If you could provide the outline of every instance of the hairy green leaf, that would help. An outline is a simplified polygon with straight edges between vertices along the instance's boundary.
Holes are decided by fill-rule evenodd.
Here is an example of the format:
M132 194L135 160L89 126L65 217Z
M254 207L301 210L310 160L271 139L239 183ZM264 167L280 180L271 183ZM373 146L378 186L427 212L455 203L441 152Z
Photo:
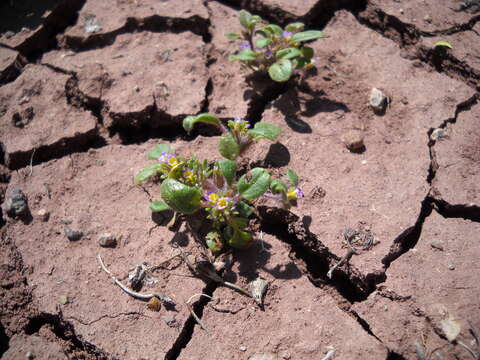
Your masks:
M227 159L231 160L235 160L238 156L240 153L240 146L235 140L231 133L227 133L227 134L221 136L219 142L219 151L221 155Z
M256 39L255 44L256 48L264 48L269 45L272 41L271 39L263 37Z
M271 189L273 193L277 194L278 193L286 193L288 189L287 190L287 186L282 180L276 179L271 181L270 188Z
M270 123L264 122L259 122L255 124L254 128L248 131L248 135L254 140L269 139L267 140L275 141L280 134L281 133L281 129L275 125Z
M162 182L160 189L162 199L174 210L182 213L189 214L193 213L199 209L200 209L200 201L202 196L201 191L197 188L188 186L174 179L167 179Z
M246 28L248 28L252 18L252 14L245 10L241 10L239 13L239 18L240 24Z
M300 42L309 41L317 39L329 37L326 34L320 31L316 30L307 30L309 31L300 32L293 35L292 40L295 42Z
M220 120L215 116L207 113L203 113L195 116L187 116L183 121L183 128L189 133L191 132L195 124L199 122L213 125L219 128L221 127L221 125Z
M295 48L284 48L286 49L282 49L276 52L276 58L279 59L291 59L302 55L302 53L299 49Z
M251 246L253 242L252 234L250 232L244 231L234 228L233 229L233 233L231 237L227 239L227 243L232 247L239 249L243 249L247 248Z
M159 144L149 151L147 155L149 159L154 160L158 159L162 154L163 152L170 153L174 153L174 150L167 144Z
M280 36L282 35L283 31L283 29L279 26L274 24L270 24L266 26L260 29L260 30L265 31L273 35Z
M242 217L248 218L253 212L253 208L245 202L243 201L239 201L235 206L235 208Z
M298 32L303 30L305 26L306 25L300 22L296 22L294 23L288 24L285 28L286 31L291 32Z
M310 47L306 46L305 46L301 48L302 55L307 59L311 59L314 55L314 49Z
M253 200L263 195L269 188L270 184L271 176L265 169L261 168L254 168L247 174L242 176L238 181L237 188L241 194L244 199L249 200ZM249 176L251 178L249 181Z
M231 160L221 160L217 162L219 168L222 174L225 178L228 184L230 185L234 182L236 173L236 162Z
M163 201L155 201L151 203L150 204L150 208L152 212L162 212L168 210L170 210L170 207Z
M294 170L288 169L287 174L287 176L290 182L293 186L297 186L298 184L298 176Z
M279 82L285 82L289 80L292 74L293 70L293 66L290 60L286 59L281 59L269 67L268 72L272 80Z
M135 176L134 180L134 184L137 185L141 184L147 180L151 177L157 175L161 170L161 164L159 163L154 163L156 164L151 164L146 166Z
M243 61L252 61L256 59L257 55L258 54L254 51L250 49L244 49L237 54L235 55L231 55L229 58L230 61L236 61L234 60Z

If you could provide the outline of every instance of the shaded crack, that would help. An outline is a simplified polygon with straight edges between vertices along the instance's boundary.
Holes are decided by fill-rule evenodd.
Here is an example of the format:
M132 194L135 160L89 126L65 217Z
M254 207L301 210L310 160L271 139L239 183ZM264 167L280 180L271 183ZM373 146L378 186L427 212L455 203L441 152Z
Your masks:
M167 360L172 360L177 359L181 352L188 344L192 338L195 329L200 327L192 315L191 314L185 322L181 332L172 346L167 352L164 359ZM194 313L201 319L206 305L211 301L209 298L204 297L200 297L192 306ZM212 297L214 292L218 286L218 284L214 282L209 282L202 291L202 293Z
M477 16L472 17L468 22L460 24L457 24L449 28L445 29L438 30L427 32L429 31L421 31L422 36L427 37L431 37L441 35L452 35L461 32L470 31L474 31L473 29L477 23L478 22L480 21L480 15L475 15Z
M62 313L52 314L43 312L34 317L30 318L29 321L24 330L27 335L31 335L39 332L42 327L46 327L50 329L53 334L58 338L64 341L64 350L67 355L71 354L78 358L81 356L81 358L102 360L113 360L117 358L109 354L95 345L87 341L83 340L82 336L76 333L73 325L64 319Z
M194 15L186 19L161 16L156 14L143 18L139 18L129 17L123 26L116 30L110 32L94 34L84 37L68 35L64 35L61 39L60 46L78 52L101 48L111 45L119 35L141 31L160 32L166 32L179 33L188 31L193 33L202 37L203 41L208 44L211 40L211 35L209 31L210 23L210 19L205 19L197 15Z
M447 218L459 218L476 222L480 222L480 206L472 204L451 204L441 198L441 194L434 188L432 188L430 201L431 200L434 208L442 217Z

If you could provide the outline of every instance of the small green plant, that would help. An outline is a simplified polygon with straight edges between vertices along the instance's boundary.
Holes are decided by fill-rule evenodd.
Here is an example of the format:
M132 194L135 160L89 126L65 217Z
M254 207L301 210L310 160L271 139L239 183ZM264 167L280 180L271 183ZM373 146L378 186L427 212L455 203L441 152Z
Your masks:
M252 129L247 121L239 118L229 121L226 128L215 115L201 114L197 116L190 116L184 119L183 126L187 131L191 131L196 123L206 123L216 126L224 132L219 141L219 152L226 159L210 163L206 160L200 161L195 155L188 159L178 155L169 145L161 144L154 147L148 154L148 158L157 161L148 165L136 175L134 181L137 186L152 178L160 178L160 192L162 200L151 202L150 207L153 212L162 212L170 209L181 214L191 214L203 209L207 217L212 220L213 230L206 237L207 246L214 252L220 252L226 245L237 248L249 247L253 241L252 234L247 230L248 219L254 210L252 206L254 201L262 196L276 200L285 208L290 208L303 194L298 185L298 177L292 169L287 172L288 182L273 178L267 170L257 167L242 176L238 177L236 160L253 141L264 139L275 141L280 133L280 129L272 124L262 122L256 123Z
M323 32L315 30L304 31L304 24L299 22L289 24L283 29L278 25L266 23L260 16L251 14L247 11L241 10L239 16L240 23L243 27L242 33L229 33L225 35L232 40L241 40L240 48L237 54L229 56L231 61L239 61L254 71L267 71L271 79L278 82L285 82L289 80L293 74L305 69L311 68L315 66L315 62L313 58L314 52L313 48L306 46L305 42L327 37Z

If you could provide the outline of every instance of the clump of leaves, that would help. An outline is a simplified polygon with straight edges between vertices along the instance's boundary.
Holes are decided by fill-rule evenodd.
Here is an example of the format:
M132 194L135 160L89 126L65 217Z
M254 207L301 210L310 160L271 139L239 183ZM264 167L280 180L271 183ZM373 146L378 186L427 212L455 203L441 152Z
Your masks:
M190 214L203 210L208 218L212 220L213 230L206 237L207 246L214 252L220 252L226 245L237 248L244 248L252 245L253 237L248 230L248 219L254 212L253 206L255 201L261 197L265 197L277 200L285 208L290 208L303 194L298 185L298 177L293 170L288 170L288 181L273 179L267 170L258 167L239 177L237 171L237 160L253 141L264 139L275 141L281 132L277 126L263 122L256 123L252 129L247 121L240 118L229 121L226 128L216 116L209 114L186 117L183 122L184 130L191 131L196 123L200 122L217 126L224 133L220 138L218 148L220 153L225 159L211 163L206 160L199 160L195 155L188 159L179 155L168 145L161 144L154 147L148 154L148 158L157 161L148 165L137 174L134 181L138 185L156 176L161 181L160 192L162 200L151 202L150 207L153 212L159 212L169 210L184 214Z
M315 30L304 31L305 24L298 22L289 24L283 29L278 25L266 23L259 15L253 15L247 11L241 10L239 14L240 23L243 28L241 33L229 33L225 35L231 40L241 40L239 50L235 55L231 55L229 59L232 61L239 61L254 71L267 71L271 79L278 82L285 82L289 80L293 74L303 70L309 69L315 66L313 48L306 46L305 43L314 40L327 37L323 32Z

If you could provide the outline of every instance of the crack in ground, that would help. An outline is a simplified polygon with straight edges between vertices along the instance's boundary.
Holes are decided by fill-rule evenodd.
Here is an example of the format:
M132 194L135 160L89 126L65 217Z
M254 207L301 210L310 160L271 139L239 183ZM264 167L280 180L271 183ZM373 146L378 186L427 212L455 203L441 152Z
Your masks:
M107 33L93 34L85 38L77 36L65 35L61 41L61 47L78 52L102 48L111 45L119 35L143 31L180 33L189 31L202 37L203 41L208 44L211 40L211 35L209 31L210 23L210 19L205 19L197 15L194 15L186 19L162 16L156 14L143 18L128 17L123 26L116 30Z
M192 338L195 330L199 325L196 321L194 317L190 315L184 324L182 330L172 346L167 352L164 359L167 360L172 360L177 359L181 352L188 344ZM200 319L202 319L203 313L205 306L212 300L205 297L201 297L193 304L192 308L194 312L198 317ZM214 292L218 286L218 284L214 282L209 282L202 291L202 293L212 297Z
M29 321L24 330L26 335L31 335L39 332L42 327L48 327L57 338L64 341L64 350L65 354L72 354L74 358L83 358L101 360L116 360L117 358L109 354L95 345L87 341L83 340L81 335L76 334L74 326L63 318L63 314L60 312L57 314L52 314L43 312L29 319Z

